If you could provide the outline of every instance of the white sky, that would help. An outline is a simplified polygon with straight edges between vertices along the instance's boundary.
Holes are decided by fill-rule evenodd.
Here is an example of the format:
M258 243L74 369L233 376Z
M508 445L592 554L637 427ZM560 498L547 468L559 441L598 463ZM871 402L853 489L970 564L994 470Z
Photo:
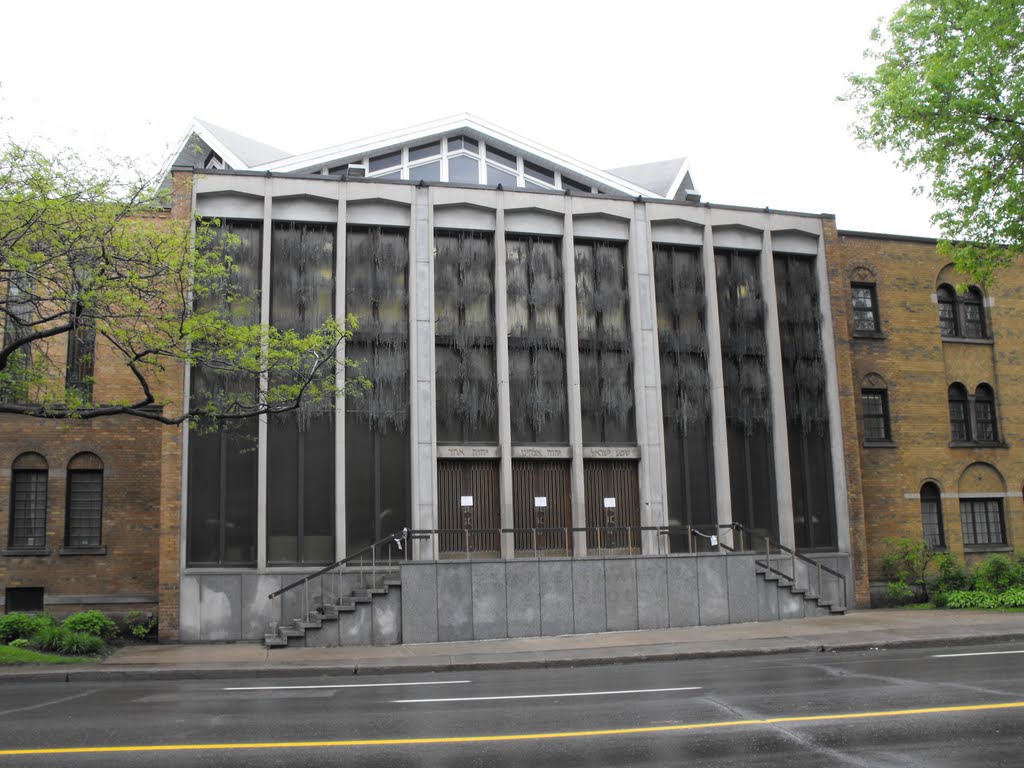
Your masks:
M397 2L390 0L355 2L53 2L5 3L3 24L9 32L0 48L0 110L16 138L40 137L89 153L101 146L159 164L182 137L193 115L292 152L305 152L465 111L602 169L687 155L704 201L836 214L841 229L933 236L930 202L911 193L916 180L873 151L859 148L848 130L851 108L834 100L846 90L845 73L866 69L862 56L875 20L897 8L898 0L775 0L633 1Z

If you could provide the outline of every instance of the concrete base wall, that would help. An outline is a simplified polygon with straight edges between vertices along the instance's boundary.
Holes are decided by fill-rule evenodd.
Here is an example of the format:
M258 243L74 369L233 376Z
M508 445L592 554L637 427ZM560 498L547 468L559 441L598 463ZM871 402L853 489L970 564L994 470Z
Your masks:
M755 554L720 554L459 561L412 561L401 564L401 587L358 607L366 621L354 616L309 633L307 644L393 644L559 635L763 621L814 615L816 604L766 581L755 570ZM234 573L186 574L181 581L181 642L261 640L270 623L289 623L319 603L322 590L329 600L360 585L358 573L316 580L273 601L267 595L299 577L300 573ZM850 574L849 555L833 554L820 558L833 569ZM852 596L852 580L848 578L848 591Z

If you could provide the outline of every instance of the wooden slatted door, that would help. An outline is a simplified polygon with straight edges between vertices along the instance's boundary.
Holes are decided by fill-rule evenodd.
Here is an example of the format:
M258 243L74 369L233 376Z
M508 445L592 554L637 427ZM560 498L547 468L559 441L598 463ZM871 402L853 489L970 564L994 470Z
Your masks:
M585 505L588 549L612 550L617 552L634 554L639 553L641 547L638 466L637 461L600 460L586 460L584 464Z
M479 557L500 557L500 536L499 465L497 461L446 459L438 461L438 482L439 528L444 532L439 535L439 551L442 558L469 554ZM469 506L464 505L462 501L469 501Z
M525 556L532 554L567 555L572 553L571 516L570 461L512 460L513 486L513 507L514 527L519 530L515 535L515 553Z

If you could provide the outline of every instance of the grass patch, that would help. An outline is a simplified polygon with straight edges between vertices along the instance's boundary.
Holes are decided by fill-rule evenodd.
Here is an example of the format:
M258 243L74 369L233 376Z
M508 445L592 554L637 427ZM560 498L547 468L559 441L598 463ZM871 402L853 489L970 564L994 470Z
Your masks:
M95 659L75 657L71 657L39 652L23 648L11 647L7 645L0 645L0 665L35 664L72 664L93 661Z

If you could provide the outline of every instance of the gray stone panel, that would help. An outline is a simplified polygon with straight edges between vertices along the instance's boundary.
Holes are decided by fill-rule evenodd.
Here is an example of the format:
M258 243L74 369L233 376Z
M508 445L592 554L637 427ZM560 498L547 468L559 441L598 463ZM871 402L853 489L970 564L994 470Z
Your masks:
M242 639L251 640L261 640L270 629L280 623L280 600L276 599L272 601L267 597L282 586L280 577L275 575L243 574L242 579Z
M586 560L580 559L572 561L572 579L574 632L578 634L602 632L607 631L608 625L607 620L604 564L603 560Z
M179 637L182 642L198 642L200 638L201 619L200 602L200 587L199 576L182 576L180 582Z
M401 598L402 626L404 643L437 642L439 637L438 622L438 605L436 564L431 562L410 562L402 564L401 577L402 581Z
M730 555L726 557L728 583L729 623L736 623L752 622L757 620L757 584L758 578L755 573L753 556L747 555Z
M506 595L508 631L508 637L532 637L541 635L540 570L538 562L533 560L507 561L506 567L507 591Z
M475 562L471 564L472 582L472 599L473 633L474 639L494 639L508 637L508 629L506 593L507 590L505 562Z
M339 621L335 620L325 620L320 628L315 628L307 629L304 639L305 647L336 647L341 645ZM295 640L291 640L291 645L296 645L300 644Z
M421 442L429 442L432 420L434 414L429 381L425 382L421 381L416 383L417 407L417 417ZM429 360L429 348L427 352Z
M669 596L667 574L667 557L643 557L636 561L638 604L638 629L660 629L669 627Z
M793 594L788 587L779 590L779 613L780 619L804 618L804 600L802 596Z
M437 590L438 640L443 641L473 640L473 627L472 582L471 563L437 563Z
M399 588L389 588L387 594L381 595L375 595L372 604L372 644L378 646L398 644L402 642L401 605L401 592Z
M358 603L355 611L341 613L339 620L339 640L341 646L368 646L373 644L372 607L370 603Z
M705 555L697 557L698 570L699 612L701 625L725 624L729 622L727 556Z
M607 631L624 631L639 629L638 610L638 583L635 558L612 558L605 560L604 575L605 579Z
M573 607L573 576L572 561L567 559L553 560L542 559L538 562L539 574L541 624L541 634L547 636L570 634L574 632Z
M697 626L700 622L698 582L697 573L697 557L688 555L666 556L666 568L668 599L669 627Z
M200 599L201 625L200 640L204 642L221 641L233 641L241 639L241 575L203 575L200 581Z
M779 600L779 589L776 581L767 581L758 575L757 580L757 621L769 621L778 620L780 615Z

